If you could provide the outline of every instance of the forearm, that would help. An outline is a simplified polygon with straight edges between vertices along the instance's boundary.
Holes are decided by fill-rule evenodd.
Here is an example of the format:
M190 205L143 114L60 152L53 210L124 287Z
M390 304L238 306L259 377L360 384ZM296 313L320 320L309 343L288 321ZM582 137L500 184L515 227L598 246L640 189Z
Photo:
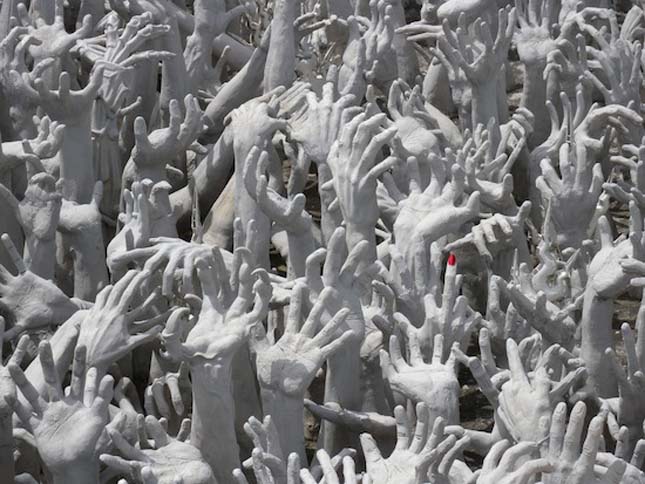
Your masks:
M301 462L306 462L303 419L304 415L304 395L296 398L285 395L278 391L267 388L261 388L261 396L264 415L270 415L273 422L278 432L282 451L285 456L295 452L299 455Z
M535 118L534 125L534 130L530 138L530 146L537 146L545 140L549 136L550 130L550 120L546 104L546 80L544 80L542 74L546 65L546 61L545 63L524 64L524 70L525 74L521 102L521 107L524 107L531 111Z
M60 177L64 182L65 198L80 204L86 204L90 202L94 186L96 180L94 170L90 115L89 111L81 120L73 124L67 121L62 144L57 156L60 168Z
M6 477L6 482L13 482L14 474L15 470L14 465L14 446L13 433L12 414L8 412L8 414L0 416L0 476Z
M288 279L296 279L305 275L306 259L315 249L315 242L310 223L310 229L301 234L297 234L287 231L288 249Z
M327 360L327 378L325 384L325 391L324 402L337 402L342 408L350 410L361 410L362 396L360 380L361 376L360 340L354 339L343 350ZM352 432L325 421L323 435L323 446L332 456L344 447L351 446L353 436Z
M231 367L231 362L199 361L191 365L193 408L190 442L201 451L202 455L211 467L218 482L230 482L232 471L240 466L239 453L235 430L235 409L232 390Z
M292 84L295 78L296 50L294 27L294 22L296 18L296 9L300 4L292 0L277 0L274 4L274 14L271 26L271 35L264 74L264 91L267 92L277 87L282 86L289 88Z
M212 126L207 135L216 138L224 131L224 119L231 111L258 94L264 75L264 70L267 57L267 50L260 45L255 50L246 65L229 81L223 86L212 101L208 105L204 113L210 120Z
M472 126L475 127L482 124L487 127L491 118L494 118L497 122L499 118L498 114L497 91L497 79L493 79L480 84L472 84L472 104L471 108ZM494 139L499 140L499 132Z
M589 376L589 380L601 397L612 397L617 395L617 387L610 359L604 352L613 346L612 322L614 310L614 300L610 298L600 298L592 287L588 287L585 292L581 323L581 346L580 355L584 362Z

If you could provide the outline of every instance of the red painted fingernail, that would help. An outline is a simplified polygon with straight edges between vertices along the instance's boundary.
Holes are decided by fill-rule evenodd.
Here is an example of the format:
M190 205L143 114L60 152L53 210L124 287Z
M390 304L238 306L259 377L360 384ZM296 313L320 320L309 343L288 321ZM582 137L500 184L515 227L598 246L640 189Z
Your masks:
M449 266L453 266L456 265L456 255L455 257L454 253L450 253L448 258L448 262L447 262Z

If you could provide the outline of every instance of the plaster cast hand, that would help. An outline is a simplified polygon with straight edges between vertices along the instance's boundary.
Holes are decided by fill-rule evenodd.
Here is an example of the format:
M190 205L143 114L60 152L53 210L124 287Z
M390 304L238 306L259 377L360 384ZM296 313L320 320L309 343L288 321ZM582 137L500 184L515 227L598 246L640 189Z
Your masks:
M417 420L413 435L410 435L412 427L402 406L397 406L394 410L397 428L397 443L390 457L384 458L381 453L374 438L369 434L361 434L361 446L365 455L367 471L374 484L389 484L395 482L403 484L412 484L420 482L448 482L445 478L457 456L467 444L469 438L463 438L458 441L456 436L444 436L445 421L438 416L431 425L429 418L429 412L426 404L420 403L416 406ZM428 475L442 474L443 479L435 481Z
M480 332L487 328L492 339L493 350L497 355L501 354L505 354L505 341L509 338L520 341L531 333L531 328L528 322L519 315L515 306L511 303L504 309L501 297L503 280L498 276L492 274L489 278L485 318L481 321L484 327Z
M455 164L448 169L439 157L430 154L432 177L427 187L423 188L419 176L417 160L411 157L407 161L409 181L409 194L406 198L385 175L384 181L391 197L398 202L399 211L393 226L396 245L403 256L409 257L416 245L428 246L447 234L457 232L461 226L478 215L480 207L480 196L477 191L465 198L465 179L463 170Z
M2 143L0 171L8 170L23 165L27 166L28 174L34 174L45 170L41 160L45 159L52 158L57 154L61 146L64 134L65 126L54 121L52 122L47 115L41 118L34 116L33 120L38 129L36 137L32 139L6 142Z
M6 187L0 184L0 195L13 210L25 233L26 239L26 246L25 261L28 267L33 273L49 279L53 277L55 261L51 257L51 251L54 247L56 231L59 221L62 199L62 195L58 192L59 185L52 176L46 173L36 173L30 180L24 197L19 203Z
M254 447L252 457L243 462L243 466L248 469L258 470L258 463L262 464L262 467L268 467L273 475L280 480L284 480L285 476L285 470L291 463L285 463L284 454L281 444L278 431L270 415L268 415L261 421L252 415L244 425L244 433L252 440Z
M133 127L135 142L131 157L124 171L125 180L130 182L148 177L152 178L153 182L163 181L166 164L170 164L187 150L196 139L203 129L202 113L196 98L189 94L184 99L184 115L177 100L171 100L169 104L169 118L168 127L157 129L148 134L146 121L141 116L135 119Z
M194 242L187 242L179 238L163 237L156 237L149 240L152 245L148 247L139 248L114 255L111 262L116 266L120 266L136 260L143 266L143 270L151 273L162 270L162 294L171 295L174 289L176 272L181 271L181 289L184 294L190 294L196 286L195 275L196 263L200 260L215 257L221 259L223 251L217 248Z
M60 218L58 226L58 230L67 234L74 234L78 236L88 235L86 231L95 231L100 228L101 220L101 215L99 209L100 203L102 198L103 188L102 182L98 181L94 187L92 199L89 204L79 204L75 202L63 199L60 214ZM78 245L74 248L78 250Z
M544 368L537 369L533 378L529 378L521 360L517 343L512 340L507 340L506 348L509 367L511 376L510 380L503 385L499 395L498 420L501 424L503 429L515 442L536 442L542 437L539 433L541 418L549 417L552 411L552 400L550 396L551 382Z
M632 201L629 205L630 215L629 238L625 240L619 240L615 241L606 217L602 216L598 219L597 229L600 246L587 269L589 279L586 286L591 288L602 298L612 297L627 288L631 281L638 281L639 276L644 274L640 262L645 258L643 249L644 237L642 219L636 203Z
M387 170L399 163L397 157L391 156L380 162L377 158L382 148L396 136L396 128L382 129L386 118L384 113L371 117L364 113L356 116L343 127L339 135L338 141L332 146L327 162L330 167L333 177L333 183L343 216L349 231L354 227L359 227L364 233L372 229L378 218L378 209L376 201L376 188L377 178Z
M452 64L462 69L470 83L475 87L497 77L506 58L507 54L515 28L516 18L516 9L500 9L498 13L498 31L495 39L493 40L489 25L479 17L472 26L477 34L470 33L468 28L465 28L465 14L460 15L460 27L456 32L451 29L448 19L442 22L445 37L438 38L439 46L445 55Z
M437 47L431 47L429 51L440 63L447 73L450 87L450 92L453 104L459 109L459 124L461 128L468 128L472 126L472 120L470 115L473 91L469 80L455 57L449 57L439 48L437 43ZM438 26L440 34L443 34L443 26Z
M356 466L354 460L351 456L344 456L342 460L337 458L338 456L331 458L323 448L316 452L316 457L322 472L322 481L313 476L316 474L308 469L301 469L299 474L300 480L293 481L294 483L299 482L303 484L312 484L320 482L327 484L340 484L341 481L337 473L339 470L342 474L342 482L349 484L358 484L360 478L356 473ZM363 484L371 484L372 481L368 474L363 473L360 482ZM338 469L340 465L342 461L342 469ZM286 483L291 484L291 480Z
M146 316L149 309L154 303L158 295L155 291L146 298L141 296L149 291L150 273L130 270L115 285L108 285L98 293L94 306L90 309L81 325L78 342L87 348L88 362L100 372L106 372L112 364L131 352L136 347L157 338L162 328L160 324L165 321L164 315L143 320L138 319Z
M549 301L546 294L540 290L535 290L532 286L522 282L520 275L520 279L509 283L502 282L502 288L504 293L512 303L518 314L522 317L550 343L557 343L567 348L571 348L576 327L575 322L566 308L562 309L557 305ZM519 272L526 271L526 266L522 263Z
M395 318L401 330L406 334L415 333L422 352L426 360L430 359L433 354L433 341L436 335L440 334L444 337L442 358L447 358L454 343L468 347L471 333L479 323L481 317L471 309L465 296L460 295L462 276L457 275L456 257L452 253L448 259L444 275L443 287L439 283L427 284L426 290L421 296L423 308L423 323L417 330L408 319L401 315L396 315Z
M137 107L137 93L132 91L130 85L134 82L138 67L146 62L157 60L169 60L175 55L169 52L150 49L142 50L150 42L168 33L170 29L168 25L151 23L153 19L151 12L145 12L140 15L132 16L122 30L118 18L108 16L104 36L79 41L75 49L82 58L87 60L96 66L103 66L105 70L101 86L98 93L118 120Z
M347 43L342 56L343 63L338 71L338 88L341 94L351 94L357 97L361 97L365 94L367 85L366 72L371 65L366 58L367 52L365 39L363 37L367 28L367 21L360 17L351 15L345 20L340 18L336 15L332 15L328 20L329 24L326 30L328 36L328 40L335 37Z
M256 148L252 148L245 161L243 174L247 192L253 198L265 215L286 231L295 235L304 235L312 231L312 219L310 214L305 210L306 198L302 193L293 194L288 198L281 195L269 186L267 169L268 163L268 154L265 150L261 152Z
M258 379L261 388L281 393L289 397L301 400L315 375L326 359L343 348L348 339L352 337L351 331L346 327L344 331L340 329L349 313L349 309L342 309L335 314L330 321L323 324L321 318L326 308L331 289L324 289L303 323L303 305L307 299L306 290L304 284L297 284L292 291L289 312L283 335L272 345L265 335L256 336L252 342L253 349L256 353L256 363Z
M571 283L571 277L574 272L573 268L579 253L574 252L566 259L557 251L556 233L551 222L551 206L548 204L542 231L542 236L537 248L538 264L531 272L528 267L522 264L514 274L514 278L518 280L522 286L530 292L545 292L548 301L555 302L560 305L577 305L577 299L582 288L576 287Z
M590 165L607 151L608 133L608 127L614 128L620 137L631 142L639 142L642 136L640 129L643 119L633 108L615 104L605 106L600 108L593 104L587 112L585 104L582 100L576 105L576 114L572 117L573 121L576 150L576 157L585 161ZM637 136L632 135L637 132Z
M610 453L604 452L600 449L596 456L596 463L599 475L606 476L607 484L619 483L638 484L645 481L645 473L640 469L640 465L633 460L629 462ZM623 465L625 467L624 474L622 470Z
M83 89L72 91L70 75L66 72L61 73L58 80L58 89L49 89L42 78L36 79L33 83L38 96L39 104L43 110L52 120L60 122L68 126L73 125L78 125L91 111L91 106L101 85L104 69L100 65L92 70L88 84Z
M47 327L61 325L80 308L51 281L44 279L27 269L26 265L7 234L2 234L2 242L17 271L17 275L13 275L7 268L0 266L0 305L3 309L3 313L11 327L5 334L5 338L14 338L22 332L42 329Z
M619 394L617 398L611 398L604 402L617 421L618 425L628 427L628 439L625 445L628 451L634 450L638 440L643 437L643 429L642 425L645 415L640 404L645 388L645 379L643 375L644 349L644 334L642 336L643 318L641 314L637 321L638 338L637 339L628 323L622 323L621 332L627 358L627 372L618 361L616 355L612 349L607 349L606 354L612 363L613 373L618 383Z
M543 66L546 62L549 53L555 49L556 45L552 30L555 10L555 6L553 0L545 0L535 4L522 0L517 0L515 3L519 28L515 33L514 40L516 43L519 57L523 64L532 66L534 65Z
M18 365L9 364L9 370L17 386L25 398L27 403L17 399L12 402L16 413L24 426L34 437L40 457L54 477L54 482L69 482L78 479L84 482L95 482L98 478L98 462L95 456L95 447L108 419L108 406L112 398L113 388L113 377L104 375L100 382L95 368L87 369L86 348L80 344L76 347L70 385L68 391L64 393L54 362L51 347L48 342L42 342L39 347L39 355L45 382L47 396L43 397L38 393ZM65 436L66 444L63 451L60 440L61 436Z
M645 144L642 139L640 145L622 145L621 155L612 156L611 161L621 168L624 168L629 174L629 182L625 178L616 180L616 183L607 183L603 184L603 189L608 192L611 196L626 205L631 201L634 200L642 211L645 206Z
M582 402L578 402L572 409L569 422L565 425L567 413L566 403L561 403L555 408L551 421L547 444L543 446L543 457L547 459L551 466L549 472L542 477L542 483L547 484L571 484L594 483L605 484L620 483L627 464L619 459L609 465L604 475L598 476L596 458L601 442L603 429L605 421L604 417L596 416L591 420L584 443L581 447L581 441L585 425L586 405Z
M246 343L254 326L262 320L267 313L272 289L265 271L261 269L252 270L248 262L242 263L237 274L239 285L235 294L229 282L225 279L228 274L216 257L211 261L200 261L196 267L202 290L202 300L201 309L195 324L182 342L182 326L188 313L187 308L177 309L170 318L162 335L169 356L177 360L191 362L199 360L230 362L237 351Z
M423 159L426 153L439 153L439 149L443 146L449 144L449 140L439 124L425 109L419 86L411 90L402 81L398 80L392 83L388 97L388 113L393 121L392 125L397 128L399 138L406 154Z
M355 96L348 94L340 97L336 92L337 87L334 82L328 81L323 86L322 96L319 100L314 91L307 91L307 105L295 113L288 121L288 129L290 136L305 152L308 157L316 164L326 163L328 156L333 144L339 137L339 133L352 117L360 112L360 107L354 106L356 102Z
M250 468L258 484L273 484L277 482L283 482L287 484L300 484L301 480L299 476L300 472L305 471L300 469L300 461L296 453L290 454L286 470L284 467L282 460L272 459L273 456L266 456L259 447L255 447L250 458L245 461L245 467ZM243 472L239 469L233 470L233 476L236 484L250 484Z
M164 181L153 184L148 178L140 182L133 182L130 188L123 191L124 211L119 214L118 218L123 227L110 242L107 248L107 264L112 272L116 272L126 264L137 259L138 255L131 257L132 253L137 254L136 249L144 248L150 244L152 238L177 236L176 222L177 218L170 204L169 193L172 187ZM150 253L144 255L150 257ZM176 241L180 239L172 239Z
M190 408L191 384L187 365L182 362L176 372L167 371L161 376L154 379L146 389L144 404L148 415L158 415L165 418L172 418L173 411L178 416L185 416Z
M531 458L538 448L537 444L530 442L521 442L514 445L508 440L503 440L493 445L483 462L483 466L475 482L477 484L527 484L534 481L539 473L546 473L552 468L552 464L546 459Z
M513 194L513 177L510 171L526 145L526 140L532 129L525 117L516 112L513 118L520 119L522 123L512 120L505 125L503 131L498 128L495 118L491 118L486 128L481 124L477 125L472 135L468 133L464 134L465 143L456 157L457 162L463 167L466 175L466 188L469 193L476 191L480 193L482 203L494 211L509 215L515 215L518 209ZM494 138L496 132L500 132L500 139L497 143ZM510 154L505 153L509 146L513 146ZM448 156L449 163L453 163L452 158ZM511 136L516 139L511 142Z
M430 363L424 363L418 341L414 332L407 332L407 346L409 353L409 364L402 356L397 336L390 337L389 346L389 353L381 349L381 366L384 376L388 381L391 388L413 402L423 402L427 404L433 418L441 417L451 424L456 424L459 420L459 384L456 377L456 360L454 354L447 359L443 358L443 337L440 333L434 337L434 353Z
M393 7L388 0L369 0L370 18L351 16L346 20L349 28L349 36L348 43L343 55L343 64L339 74L342 91L360 96L364 93L365 83L363 76L370 82L386 90L390 83L398 77L397 54L394 48L395 28L395 22L393 18Z
M99 38L92 38L85 40L80 40L75 48L80 55L94 64L104 64L106 69L105 77L111 77L115 76L118 78L126 72L131 73L131 69L143 60L162 59L168 58L171 54L167 52L151 50L140 51L140 48L150 41L166 34L171 29L165 24L152 24L153 18L150 11L131 17L123 28L112 18L107 19L104 42L99 42Z
M600 164L595 164L592 168L587 164L587 160L581 159L572 151L572 146L568 143L564 143L560 148L559 153L560 177L555 171L549 160L542 160L541 164L542 176L538 178L537 185L542 195L544 202L551 204L551 218L557 234L557 242L563 248L571 247L576 248L588 237L587 232L602 190L603 176ZM567 216L563 213L566 206Z
M516 247L515 242L524 239L524 225L532 208L529 201L523 203L516 215L509 216L496 213L491 217L482 220L471 229L470 233L459 239L446 245L443 251L454 252L458 255L460 260L468 257L474 248L481 257L489 264L493 261L494 257L503 252Z
M47 58L59 58L68 52L78 40L82 39L90 33L92 28L92 21L91 16L85 16L82 20L82 26L72 33L67 33L64 23L64 6L61 0L54 1L54 21L50 24L36 11L30 16L24 3L17 5L17 17L21 25L28 28L29 35L33 36L37 43L30 46L29 51L30 55L37 61Z
M207 39L213 39L221 34L225 33L229 25L240 16L250 11L255 6L245 2L234 7L227 11L228 4L222 0L218 0L213 2L196 1L194 13L195 21L194 33Z
M225 126L231 125L235 145L244 149L245 153L254 146L263 147L273 136L276 131L285 129L288 121L278 118L278 110L280 106L279 95L284 92L284 87L279 87L261 96L250 100L231 112L225 119Z
M326 288L328 292L326 310L331 316L344 308L348 308L350 312L345 321L347 325L352 331L354 336L353 341L362 341L365 331L365 322L361 302L361 298L366 292L369 287L368 279L372 279L376 271L376 264L370 263L368 255L368 243L363 240L349 250L345 238L345 229L340 227L335 230L327 245L327 249L320 249L316 251L307 258L307 268L304 280L309 290L309 297L312 304L318 299ZM321 272L320 265L324 259L324 264ZM340 329L344 330L345 324Z
M204 461L199 450L186 441L189 434L190 421L185 419L176 438L170 436L159 420L151 416L146 416L144 425L145 447L137 448L132 445L117 431L113 429L108 429L109 435L116 449L121 455L102 454L99 460L109 467L138 481L151 482L158 484L175 484L179 482L187 484L212 484L216 482L209 465Z
M593 73L588 66L584 74L602 94L607 105L614 104L630 107L640 113L640 91L635 87L642 82L642 75L640 66L642 50L640 43L633 43L618 37L616 15L610 15L610 22L612 32L607 39L605 28L602 32L589 24L585 24L584 30L590 34L596 42L600 49L590 46L586 47L587 52L600 66L600 72ZM608 85L601 81L603 77L607 80Z
M0 62L3 68L3 72L0 76L0 81L8 96L22 96L15 98L12 107L13 114L23 117L17 124L24 123L28 126L31 122L30 116L34 113L38 98L37 94L32 87L32 83L54 64L54 59L44 59L36 63L33 68L29 68L28 50L29 46L37 42L35 38L28 34L30 28L23 26L14 26L4 39L0 43Z
M498 367L498 361L502 361L506 353L497 358L493 354L489 330L482 328L479 333L478 342L480 346L480 356L467 357L460 349L456 349L454 353L458 361L468 367L469 370L477 382L480 390L495 409L499 405L498 395L502 385L510 379L510 370Z
M587 55L585 41L585 37L580 33L575 36L576 39L558 38L554 49L547 53L547 64L542 77L547 81L547 88L550 93L560 90L564 92L572 103L576 101L576 95L577 87L580 83L580 78L584 76L588 68Z
M39 157L29 152L29 146L27 141L22 142L11 142L0 143L0 175L7 176L13 170L19 167L26 167L29 173L38 173L45 172L45 168ZM4 187L2 196L5 198L13 194ZM26 146L27 150L24 149Z

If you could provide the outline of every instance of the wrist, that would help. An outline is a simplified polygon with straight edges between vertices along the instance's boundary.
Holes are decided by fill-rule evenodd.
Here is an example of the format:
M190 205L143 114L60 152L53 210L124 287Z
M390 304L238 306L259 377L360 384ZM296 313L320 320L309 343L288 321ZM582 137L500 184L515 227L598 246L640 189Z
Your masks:
M472 126L475 127L480 124L487 126L491 118L498 119L497 88L497 78L493 77L492 79L479 83L473 83L472 88Z

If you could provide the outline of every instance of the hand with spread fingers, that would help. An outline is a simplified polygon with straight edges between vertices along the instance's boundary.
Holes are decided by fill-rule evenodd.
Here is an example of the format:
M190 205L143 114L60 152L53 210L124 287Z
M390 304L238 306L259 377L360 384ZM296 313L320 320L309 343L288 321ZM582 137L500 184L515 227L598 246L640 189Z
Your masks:
M108 415L108 406L112 398L113 379L110 375L100 378L95 368L87 368L86 349L82 344L76 347L70 385L68 392L63 392L49 343L43 341L39 347L39 354L47 389L46 395L40 395L27 378L19 366L13 363L8 366L9 371L26 402L16 398L11 402L17 415L27 431L33 434L40 456L53 476L54 482L96 482L98 478L99 463L95 455L95 446L107 423ZM68 439L66 445L61 448L60 441L61 435Z

